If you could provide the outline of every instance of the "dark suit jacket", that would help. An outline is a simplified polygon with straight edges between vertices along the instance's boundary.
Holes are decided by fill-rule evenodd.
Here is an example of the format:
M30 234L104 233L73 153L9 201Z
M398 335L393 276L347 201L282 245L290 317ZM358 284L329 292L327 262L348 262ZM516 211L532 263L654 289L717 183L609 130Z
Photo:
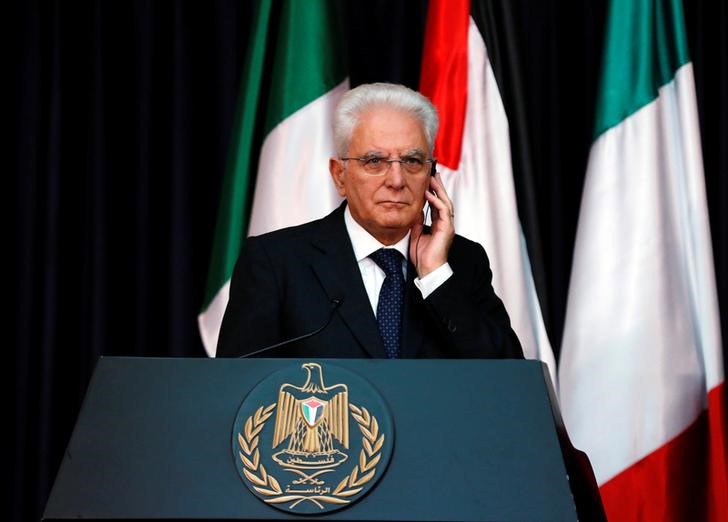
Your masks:
M326 328L314 336L259 355L265 357L297 357L354 358L385 357L385 352L345 225L343 205L323 219L248 239L235 268L231 283L230 298L223 320L217 350L217 356L239 356L312 331L326 322L331 312L333 299L344 299ZM402 328L402 358L522 358L523 354L502 302L495 294L491 284L492 275L484 249L476 243L456 235L448 259L454 274L425 300L414 285L415 269L410 263L407 271L408 279Z

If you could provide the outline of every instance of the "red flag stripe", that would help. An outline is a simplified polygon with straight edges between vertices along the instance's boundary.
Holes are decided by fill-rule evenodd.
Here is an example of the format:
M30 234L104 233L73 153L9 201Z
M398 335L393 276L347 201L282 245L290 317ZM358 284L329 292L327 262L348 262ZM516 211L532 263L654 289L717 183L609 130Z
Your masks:
M727 405L725 401L726 392L725 387L725 382L722 383L709 392L708 396L709 454L708 520L713 521L728 521L728 457L727 453L728 437L728 425L726 421L726 409Z
M600 491L608 519L616 521L674 521L691 520L728 521L728 482L725 462L726 438L724 382L708 393L708 408L684 431L672 440L602 485Z
M453 170L457 169L460 162L467 99L468 61L467 49L470 12L470 0L432 0L429 5L420 82L420 91L431 99L438 109L440 120L440 130L436 138L435 151L439 163Z

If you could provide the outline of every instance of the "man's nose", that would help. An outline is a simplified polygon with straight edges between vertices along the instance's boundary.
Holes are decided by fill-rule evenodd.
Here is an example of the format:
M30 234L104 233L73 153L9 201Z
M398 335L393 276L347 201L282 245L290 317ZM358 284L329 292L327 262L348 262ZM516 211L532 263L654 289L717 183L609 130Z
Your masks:
M385 175L386 177L386 182L388 186L396 187L400 187L404 186L405 182L405 175L402 164L398 161L394 161L389 164L389 167Z

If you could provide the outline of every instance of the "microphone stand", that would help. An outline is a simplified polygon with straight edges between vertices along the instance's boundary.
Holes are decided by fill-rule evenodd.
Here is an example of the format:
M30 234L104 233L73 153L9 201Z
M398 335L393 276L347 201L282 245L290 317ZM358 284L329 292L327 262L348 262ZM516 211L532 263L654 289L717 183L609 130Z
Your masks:
M302 340L313 336L319 333L327 327L333 318L335 311L340 307L343 302L343 297L335 297L330 300L331 309L328 317L325 323L318 328L310 332L291 339L286 340L257 350L240 356L237 358L245 358L254 356L264 352Z

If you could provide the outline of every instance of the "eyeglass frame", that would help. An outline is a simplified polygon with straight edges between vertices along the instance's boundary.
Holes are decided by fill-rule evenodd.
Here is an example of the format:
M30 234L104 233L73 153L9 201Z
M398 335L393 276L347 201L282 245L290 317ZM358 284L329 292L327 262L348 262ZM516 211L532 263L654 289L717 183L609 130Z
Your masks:
M362 167L365 173L369 176L382 176L388 173L393 163L399 163L404 172L406 172L411 175L417 175L422 172L411 172L403 165L406 160L412 158L396 158L392 159L376 156L361 156L359 157L338 157L340 161L356 160L362 163ZM364 162L368 161L374 159L376 159L380 161L385 162L389 165L380 173L373 173L367 172L364 166ZM431 165L430 170L430 175L434 176L436 172L437 158L422 159L423 163Z

